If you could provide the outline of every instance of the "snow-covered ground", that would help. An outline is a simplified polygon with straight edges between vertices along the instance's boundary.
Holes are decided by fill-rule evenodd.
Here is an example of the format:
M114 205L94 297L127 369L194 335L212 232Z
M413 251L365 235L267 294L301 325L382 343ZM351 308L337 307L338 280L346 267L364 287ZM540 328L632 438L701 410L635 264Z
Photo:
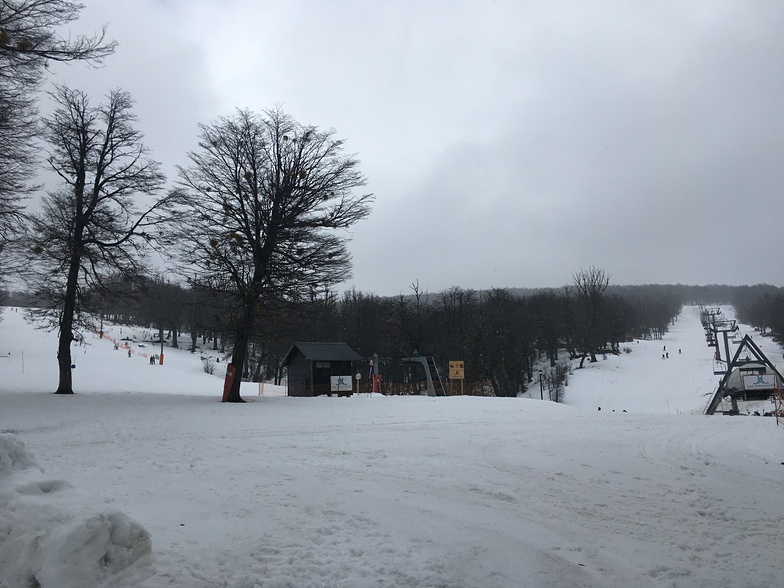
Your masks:
M131 337L131 356L108 340L90 338L88 346L74 348L74 397L56 396L55 338L24 324L21 312L6 308L0 326L0 588L169 587L209 588L396 587L781 587L784 546L784 430L773 418L706 416L701 414L718 382L695 308L686 308L663 341L629 342L632 352L601 360L571 375L564 405L540 401L538 387L525 399L411 397L289 398L270 385L260 397L256 384L244 384L245 405L221 404L222 362L213 377L203 372L199 356L166 348L164 366L151 365L142 354L160 351L141 342L144 332L106 325L109 337ZM773 361L782 352L770 339L754 338Z

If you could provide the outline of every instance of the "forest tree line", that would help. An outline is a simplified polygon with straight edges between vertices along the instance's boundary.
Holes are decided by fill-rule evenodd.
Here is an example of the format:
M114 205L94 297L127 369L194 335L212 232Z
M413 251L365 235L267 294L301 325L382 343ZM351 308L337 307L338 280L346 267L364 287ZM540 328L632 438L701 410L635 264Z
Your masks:
M332 289L313 290L308 297L262 306L248 346L248 360L242 378L250 380L281 378L281 361L294 341L344 341L366 359L376 355L383 361L420 354L434 357L444 374L448 360L465 361L467 387L490 385L495 396L515 396L537 377L536 366L544 360L553 368L563 359L596 360L596 354L620 352L622 343L636 337L660 337L680 310L681 299L675 292L658 286L620 287L608 286L609 278L600 270L590 269L598 274L599 302L591 309L585 294L572 284L563 288L521 292L500 288L480 291L455 287L433 294L422 290L415 282L408 293L391 298L353 289L339 294ZM110 290L122 295L96 294L95 298L86 295L90 307L108 321L140 325L158 330L171 346L230 357L233 323L239 319L233 306L216 292L198 284L180 285L157 277L116 283ZM6 300L10 304L35 304L33 299L16 293ZM195 337L181 340L181 333L195 333Z
M465 361L465 392L512 396L538 385L538 371L549 367L554 371L566 359L596 359L596 354L619 353L631 339L658 338L665 334L684 304L733 304L741 321L767 330L784 341L784 289L766 285L748 286L612 285L602 271L591 268L576 274L595 272L607 283L601 294L594 334L588 333L586 301L573 283L558 289L531 289L499 288L477 290L455 287L433 294L423 290L416 281L405 293L391 298L353 289L341 293L329 288L312 290L308 296L293 302L282 302L262 308L248 345L248 361L242 375L245 381L281 381L283 358L295 341L332 341L346 343L366 359L378 356L383 377L394 383L398 359L418 354L434 357L441 373L446 375L449 360ZM100 300L87 297L104 320L156 329L169 346L230 359L234 317L231 304L216 292L195 283L181 285L157 276L122 281L110 289L123 295L99 296ZM4 294L5 305L36 306L34 295L16 292Z
M784 289L768 286L748 290L742 289L743 295L738 297L734 303L738 319L745 323L757 328L764 333L770 334L778 343L784 343Z

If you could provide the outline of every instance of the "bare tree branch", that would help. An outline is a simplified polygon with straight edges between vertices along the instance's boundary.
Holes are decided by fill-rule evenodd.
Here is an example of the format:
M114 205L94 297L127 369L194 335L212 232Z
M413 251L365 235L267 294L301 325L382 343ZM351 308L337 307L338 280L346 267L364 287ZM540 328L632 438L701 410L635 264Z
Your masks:
M306 297L315 284L328 287L349 277L351 259L345 245L346 238L335 232L347 229L369 214L372 195L354 193L366 183L358 169L358 160L343 153L343 142L313 127L301 125L276 108L259 115L240 109L235 116L202 126L198 150L189 153L190 166L179 169L181 191L190 197L182 212L188 219L176 228L178 255L185 271L205 283L214 283L233 296L240 318L235 334L233 362L242 371L248 339L252 331L257 305L264 300ZM240 401L238 377L230 399Z
M38 284L38 291L49 303L50 316L55 316L59 333L58 362L60 369L59 393L72 393L70 366L70 343L80 335L81 316L91 310L86 292L102 291L111 277L137 275L144 268L143 255L156 236L146 232L168 222L172 204L181 200L177 193L157 198L165 180L158 163L148 158L140 133L134 128L135 118L131 111L133 102L129 94L120 90L111 91L105 104L92 108L85 93L60 86L53 95L60 107L43 123L50 146L49 165L63 180L63 188L44 197L42 211L32 217L31 240L35 243L30 261ZM150 206L138 207L138 200L155 200Z

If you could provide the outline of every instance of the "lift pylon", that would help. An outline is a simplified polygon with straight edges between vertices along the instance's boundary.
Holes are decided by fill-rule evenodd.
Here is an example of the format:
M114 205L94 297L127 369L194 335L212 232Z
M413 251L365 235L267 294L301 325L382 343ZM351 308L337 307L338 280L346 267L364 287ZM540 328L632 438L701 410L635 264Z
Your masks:
M713 397L705 410L705 414L710 415L714 414L725 397L730 395L733 406L733 410L737 410L737 392L732 389L728 389L727 385L735 368L740 368L751 361L764 365L774 376L774 389L781 386L782 376L758 346L754 342L749 335L745 335L737 350L731 360L728 360L727 369ZM746 350L746 358L740 359L741 353ZM748 355L754 356L753 361Z

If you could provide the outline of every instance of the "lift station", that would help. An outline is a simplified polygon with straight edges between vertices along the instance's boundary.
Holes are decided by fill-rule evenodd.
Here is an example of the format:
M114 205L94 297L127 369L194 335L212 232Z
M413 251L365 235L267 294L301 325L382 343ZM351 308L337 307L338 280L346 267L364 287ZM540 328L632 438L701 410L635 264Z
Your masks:
M716 347L714 374L723 376L715 393L705 410L705 414L714 415L724 399L729 398L732 407L728 414L738 414L738 401L775 399L777 403L777 413L779 408L778 401L784 388L784 378L748 334L738 341L736 335L738 328L734 320L730 321L724 318L720 310L706 308L701 311L702 323L706 330L706 339L709 346ZM730 334L738 347L734 354L730 357ZM724 351L724 359L721 355L722 347Z

